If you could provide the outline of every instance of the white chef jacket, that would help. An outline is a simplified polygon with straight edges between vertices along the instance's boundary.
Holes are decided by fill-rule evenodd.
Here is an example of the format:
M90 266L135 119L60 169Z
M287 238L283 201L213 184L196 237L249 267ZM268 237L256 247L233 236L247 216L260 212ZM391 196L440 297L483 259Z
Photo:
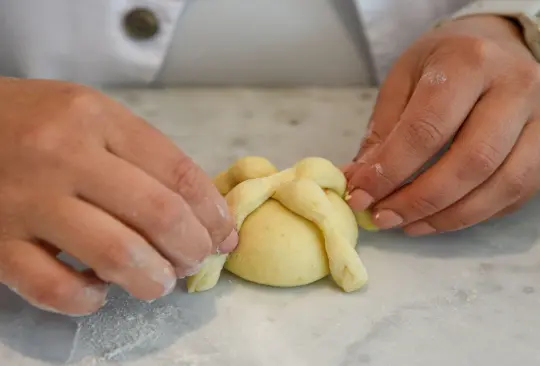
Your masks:
M382 77L392 62L409 43L438 19L455 11L471 1L466 0L160 0L0 0L0 74L6 76L61 79L94 85L169 85L242 84L273 85L322 84L326 85L371 84ZM130 37L123 26L125 15L134 8L146 8L155 15L159 23L159 32L151 39L139 40Z

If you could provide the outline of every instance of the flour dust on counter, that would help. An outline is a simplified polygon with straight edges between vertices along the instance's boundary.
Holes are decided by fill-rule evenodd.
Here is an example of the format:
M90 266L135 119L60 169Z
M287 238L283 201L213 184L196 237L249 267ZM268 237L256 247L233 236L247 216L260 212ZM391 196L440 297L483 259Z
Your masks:
M187 306L184 292L179 289L167 297L151 302L140 301L133 298L128 294L118 288L114 288L105 307L95 314L78 320L78 327L71 352L69 362L84 366L93 362L109 362L114 364L118 362L134 362L141 359L151 359L154 354L169 348L179 339L205 323L214 315L213 301L205 296L201 299L195 301L197 305ZM181 365L182 357L175 359L173 364ZM203 359L208 349L200 353ZM191 355L193 363L197 364Z
M88 317L70 318L37 310L6 289L0 288L0 364L10 366L361 366L413 365L417 366L540 365L540 316L540 200L539 196L515 214L459 232L422 238L409 238L396 231L373 233L361 232L362 260L369 266L370 282L361 291L344 294L327 278L308 286L287 289L262 287L223 273L223 280L214 289L190 297L180 286L171 295L151 303L134 300L118 289L113 289L108 304L99 312ZM110 95L122 101L168 135L208 172L213 175L235 161L235 154L264 156L277 165L286 167L307 156L321 156L337 164L345 163L355 154L375 100L361 97L363 93L375 95L375 91L357 89L325 90L215 90L148 90L110 91ZM234 138L245 141L241 151L230 152ZM299 124L291 127L284 116L298 118ZM138 96L137 103L128 101L127 94Z

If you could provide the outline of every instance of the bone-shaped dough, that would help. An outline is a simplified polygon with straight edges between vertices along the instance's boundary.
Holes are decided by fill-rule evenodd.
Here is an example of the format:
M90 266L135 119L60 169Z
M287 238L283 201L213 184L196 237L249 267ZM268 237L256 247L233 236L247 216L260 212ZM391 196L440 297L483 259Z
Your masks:
M274 196L279 202L292 211L316 224L324 235L326 252L328 257L331 276L338 285L347 293L361 288L368 280L366 269L356 251L336 228L338 227L332 206L323 190L314 181L307 179L298 179L282 185L277 190Z
M319 227L325 238L325 246L329 262L331 275L339 286L345 291L352 291L361 287L367 280L367 273L357 253L337 231L332 223L332 208L322 189L329 189L335 192L341 197L345 196L346 179L340 170L327 160L320 158L307 158L300 161L291 168L278 172L276 168L264 158L248 157L240 160L226 171L218 175L215 180L216 186L225 197L236 223L237 230L240 231L244 220L255 210L272 197L294 212L313 222ZM220 274L228 256L219 254L208 257L200 271L187 279L188 292L203 291L210 289L217 284ZM300 191L303 186L308 187L306 192Z
M235 186L242 182L247 180L269 176L278 172L277 168L265 158L253 156L248 156L238 160L226 170L218 174L214 179L214 183L220 193L224 196L230 192Z

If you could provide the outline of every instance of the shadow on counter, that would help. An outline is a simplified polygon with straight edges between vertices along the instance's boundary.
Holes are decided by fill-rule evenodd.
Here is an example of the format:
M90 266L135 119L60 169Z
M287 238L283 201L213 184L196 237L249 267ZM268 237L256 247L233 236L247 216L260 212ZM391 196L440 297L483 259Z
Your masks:
M0 285L0 342L21 355L55 365L65 365L74 364L86 358L115 363L135 360L158 352L167 348L189 333L201 327L212 319L216 315L215 300L228 290L227 281L213 291L190 295L183 290L183 283L171 294L164 298L151 302L140 301L133 298L119 288L111 288L106 305L98 312L92 315L78 318L49 313L38 309L30 305L6 287Z
M386 251L393 251L416 255L420 257L448 258L463 257L473 258L478 257L493 257L528 252L540 240L540 195L513 214L500 218L490 220L486 222L464 230L442 234L432 235L424 237L409 237L398 230L385 232L371 233L361 230L359 240L361 246L367 246Z

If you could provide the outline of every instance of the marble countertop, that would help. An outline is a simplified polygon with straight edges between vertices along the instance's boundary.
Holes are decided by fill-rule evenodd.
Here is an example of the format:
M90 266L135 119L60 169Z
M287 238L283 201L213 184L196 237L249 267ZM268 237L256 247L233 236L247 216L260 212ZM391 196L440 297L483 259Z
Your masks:
M208 292L188 296L180 286L171 296L150 303L136 301L115 288L104 310L90 317L72 318L46 313L31 307L5 289L0 287L0 364L8 366L74 365L233 366L386 366L401 365L422 366L539 365L540 356L540 199L536 199L515 215L452 234L420 239L410 239L397 232L361 233L358 248L372 278L364 290L349 294L340 293L329 279L298 289L273 289L250 284L229 275L223 276L217 287ZM108 92L165 132L212 175L239 157L253 154L266 156L280 167L285 167L302 157L316 155L328 158L338 164L344 163L354 155L374 102L375 91L366 89L289 90L200 89L196 90L118 90Z

